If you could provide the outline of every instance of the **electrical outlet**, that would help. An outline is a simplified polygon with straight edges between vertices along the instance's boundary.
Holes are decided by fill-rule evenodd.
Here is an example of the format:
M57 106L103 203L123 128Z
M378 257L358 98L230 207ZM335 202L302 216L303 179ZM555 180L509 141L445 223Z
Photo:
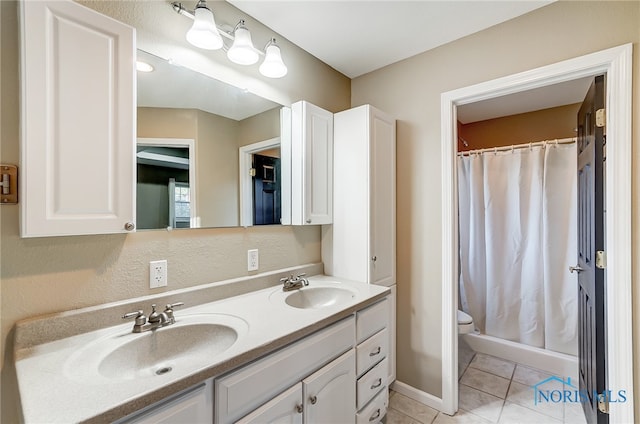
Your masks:
M149 274L150 275L149 280L150 288L155 288L167 286L167 260L160 260L158 261L152 261L148 264L150 265Z
M258 249L252 249L247 251L248 271L257 271L259 267L259 256Z

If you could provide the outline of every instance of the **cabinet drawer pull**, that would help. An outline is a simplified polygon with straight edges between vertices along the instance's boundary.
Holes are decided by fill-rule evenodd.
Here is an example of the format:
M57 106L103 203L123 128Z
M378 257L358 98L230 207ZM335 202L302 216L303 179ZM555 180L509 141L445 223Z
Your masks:
M371 387L371 389L374 389L380 387L382 384L382 379L380 378L378 378L376 382L377 383L374 383Z
M381 348L379 345L376 350L371 352L369 355L371 357L375 356L381 353Z
M309 399L312 405L315 405L317 402L317 397L315 396L311 396Z
M381 413L381 411L379 407L374 414L369 418L369 422L371 422L375 420L380 417Z
M300 405L296 405L296 412L301 413L303 412L303 405L299 404Z

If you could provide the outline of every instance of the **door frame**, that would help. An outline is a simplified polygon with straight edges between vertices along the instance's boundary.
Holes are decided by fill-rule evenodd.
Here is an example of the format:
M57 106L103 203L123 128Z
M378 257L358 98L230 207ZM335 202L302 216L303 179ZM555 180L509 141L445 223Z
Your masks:
M240 147L239 150L239 170L240 192L240 226L245 227L253 226L253 184L252 177L248 171L252 166L252 155L268 149L276 148L281 148L281 141L280 136L267 140Z
M196 159L196 147L194 139L176 138L150 138L138 137L136 140L136 146L154 146L163 147L188 148L189 174L190 215L190 228L196 228L200 227L197 211L197 204ZM137 177L136 179L136 186L137 184Z
M627 321L632 317L631 264L632 241L631 237L632 209L631 199L632 93L632 43L624 45L474 85L446 92L441 94L442 234L442 412L454 414L458 408L458 334L457 330L458 288L458 251L457 174L456 162L457 146L457 106L463 105L580 78L606 73L607 159L605 178L606 235L605 242L607 257L606 281L615 282L606 286L608 386L611 390L626 390L629 395L625 403L610 403L610 422L634 422L632 328Z

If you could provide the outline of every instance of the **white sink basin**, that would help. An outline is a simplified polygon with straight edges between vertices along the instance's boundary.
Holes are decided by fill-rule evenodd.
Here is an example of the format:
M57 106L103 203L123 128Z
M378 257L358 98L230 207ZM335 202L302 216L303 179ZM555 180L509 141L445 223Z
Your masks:
M99 338L79 350L66 361L65 374L72 378L80 379L85 382L89 379L129 380L141 378L149 378L177 372L181 374L194 371L211 363L212 358L225 352L237 342L240 335L247 331L248 326L244 320L233 316L220 314L200 314L196 315L177 316L175 324L154 330L137 334L131 333L131 328Z
M353 301L356 295L354 291L346 288L329 285L322 285L318 286L309 286L288 292L284 292L280 289L272 294L273 301L281 301L284 297L284 302L291 307L302 309L318 309L343 305Z

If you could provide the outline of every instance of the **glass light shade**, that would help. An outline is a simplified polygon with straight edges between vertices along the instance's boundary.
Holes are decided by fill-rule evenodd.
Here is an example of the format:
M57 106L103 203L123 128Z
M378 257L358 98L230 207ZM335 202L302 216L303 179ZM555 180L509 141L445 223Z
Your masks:
M244 25L244 21L241 21L234 31L234 40L232 45L227 52L228 57L232 62L243 65L251 65L256 63L260 57L253 45L250 32Z
M187 41L193 45L200 48L210 50L216 50L222 48L223 44L223 40L217 30L213 14L207 7L200 6L195 9L195 17L193 25L186 35Z
M280 78L286 75L288 70L286 66L283 62L281 56L280 48L276 44L272 42L266 48L266 53L265 58L262 64L260 65L259 70L261 74L267 77L274 78Z

